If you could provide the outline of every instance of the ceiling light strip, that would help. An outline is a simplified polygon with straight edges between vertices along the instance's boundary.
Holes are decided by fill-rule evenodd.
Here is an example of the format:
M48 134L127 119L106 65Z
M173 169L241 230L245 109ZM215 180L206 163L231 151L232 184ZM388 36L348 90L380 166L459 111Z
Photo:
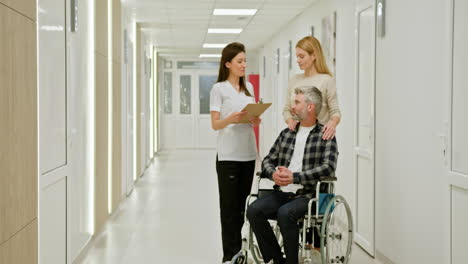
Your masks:
M243 15L248 16L255 15L257 11L257 9L214 9L213 14L214 15Z
M226 44L211 44L205 43L204 45L203 43L203 48L223 48L228 45Z
M236 28L238 29L231 28L231 29L213 28L209 28L208 31L208 33L219 34L238 34L242 32L242 29Z
M221 54L200 54L200 56L198 57L203 58L220 58L221 56Z

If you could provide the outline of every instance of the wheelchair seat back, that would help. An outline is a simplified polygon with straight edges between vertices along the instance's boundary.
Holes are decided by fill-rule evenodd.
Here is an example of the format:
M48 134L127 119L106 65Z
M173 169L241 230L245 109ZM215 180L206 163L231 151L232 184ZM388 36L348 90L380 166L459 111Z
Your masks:
M324 214L327 207L329 203L333 198L335 195L332 193L319 193L319 214L322 215ZM333 211L334 207L332 204L331 211Z

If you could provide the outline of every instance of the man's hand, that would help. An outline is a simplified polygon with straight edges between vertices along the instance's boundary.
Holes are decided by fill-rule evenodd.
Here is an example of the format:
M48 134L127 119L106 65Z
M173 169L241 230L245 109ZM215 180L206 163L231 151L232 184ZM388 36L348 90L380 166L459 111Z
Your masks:
M289 184L293 183L293 173L287 168L283 166L280 166L276 169L278 170L274 172L272 177L276 185L277 184L279 186L286 186Z

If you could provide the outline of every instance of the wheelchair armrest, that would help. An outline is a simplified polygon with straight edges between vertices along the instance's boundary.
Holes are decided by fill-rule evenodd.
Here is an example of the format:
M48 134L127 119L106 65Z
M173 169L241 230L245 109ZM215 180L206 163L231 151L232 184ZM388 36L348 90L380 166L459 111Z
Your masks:
M266 178L264 179L268 178L261 172L263 171L259 171L255 173L257 174L256 175L261 178Z
M337 181L337 177L331 176L320 176L319 179L319 181L326 182L330 182Z

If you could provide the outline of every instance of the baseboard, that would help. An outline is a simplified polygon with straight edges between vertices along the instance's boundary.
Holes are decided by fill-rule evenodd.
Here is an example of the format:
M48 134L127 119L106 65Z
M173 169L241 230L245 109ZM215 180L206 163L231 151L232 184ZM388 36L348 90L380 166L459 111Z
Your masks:
M381 252L377 250L375 251L376 253L376 259L382 263L383 264L397 264L391 260L391 259L386 256Z
M125 201L128 197L124 195L119 204L115 209L108 217L105 224L104 225L101 230L97 233L93 234L86 244L82 249L78 255L72 262L72 264L82 264L86 258L88 254L90 249L94 247L96 239L107 229L107 225L116 218L117 214L122 208L122 206Z

